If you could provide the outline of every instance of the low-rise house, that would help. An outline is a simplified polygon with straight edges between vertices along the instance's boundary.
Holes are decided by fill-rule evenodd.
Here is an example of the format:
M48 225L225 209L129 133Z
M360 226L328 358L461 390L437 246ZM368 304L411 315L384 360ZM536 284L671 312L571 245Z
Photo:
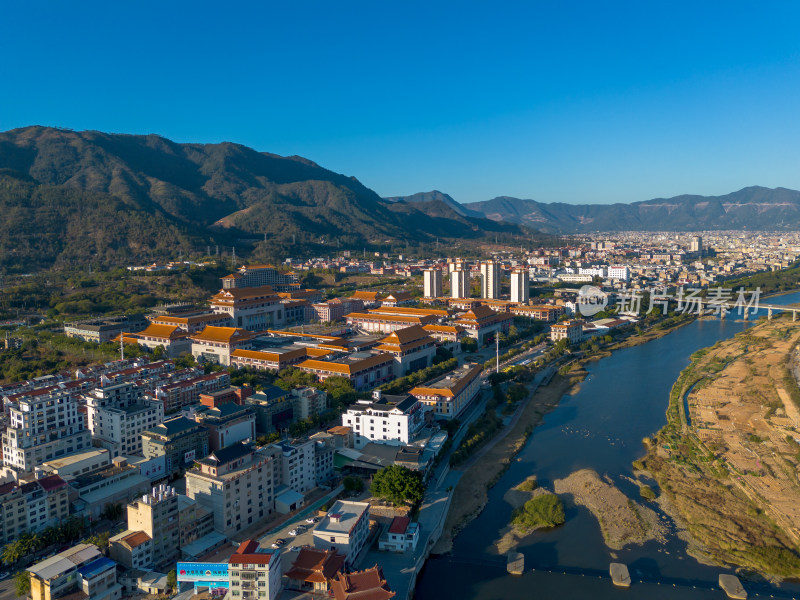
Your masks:
M294 590L319 594L327 594L330 589L331 582L344 565L346 557L332 549L319 549L306 546L301 548L292 566L285 574L288 580L287 587Z
M166 356L173 358L190 351L191 347L191 342L189 338L189 334L175 325L163 325L151 323L147 328L137 333L124 333L120 334L126 343L137 344L152 351L159 347L163 348ZM119 341L119 337L114 341Z
M256 437L256 409L249 405L241 405L231 402L220 405L212 409L204 406L188 411L191 418L202 425L208 430L210 451L214 451L240 441L253 441Z
M386 531L379 539L379 550L386 551L398 552L415 551L419 539L419 523L411 521L409 517L399 517L394 517Z
M391 380L394 372L394 357L388 353L363 351L354 353L341 357L337 357L326 360L307 360L297 366L305 372L314 374L321 381L333 376L344 377L348 379L357 390L366 390Z
M570 345L581 342L583 335L583 327L581 321L569 320L554 324L550 326L550 339L556 342L563 339L566 339Z
M89 598L93 600L118 600L122 593L122 587L116 580L116 562L103 556L99 549L91 544L79 544L36 564L26 569L30 576L30 597L34 600L54 600L68 597L72 594L79 594L73 598Z
M119 564L129 569L137 569L145 571L151 570L153 566L152 538L143 531L126 530L121 533L114 536L109 539L109 554L111 558Z
M324 550L331 549L344 555L347 565L353 564L365 545L369 532L369 503L337 500L325 516L315 527L313 531L313 542L315 548Z
M463 314L454 322L465 329L470 337L476 339L479 345L486 343L497 335L502 332L507 333L513 321L513 317L507 313L498 313L486 306L477 306Z

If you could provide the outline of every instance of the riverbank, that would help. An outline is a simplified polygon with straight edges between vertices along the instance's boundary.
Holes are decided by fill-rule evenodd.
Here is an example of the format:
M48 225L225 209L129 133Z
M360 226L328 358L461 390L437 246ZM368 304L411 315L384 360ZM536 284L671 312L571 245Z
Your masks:
M453 497L441 537L433 550L436 555L451 551L453 541L457 534L482 512L488 502L488 491L505 471L515 455L521 450L535 426L541 422L543 416L555 408L566 393L574 394L579 391L581 383L588 373L582 368L587 362L596 361L611 355L614 350L632 347L663 337L694 321L691 316L669 327L648 329L640 334L634 334L604 350L578 360L571 365L567 373L555 375L548 385L537 389L510 431L498 434L506 436L467 468L453 492Z
M797 384L787 369L792 350L800 339L800 326L787 318L762 322L731 339L695 353L689 366L683 371L671 390L666 425L649 444L644 466L657 481L666 500L662 505L666 512L687 529L690 555L724 566L731 565L772 577L800 577L800 555L797 550L800 533L800 483L796 474L800 463L800 445L795 439L800 417L793 398L797 393Z
M581 370L574 374L562 375L555 375L547 386L540 387L527 402L516 422L507 430L504 437L466 469L453 492L451 503L440 539L434 547L433 553L440 554L450 551L453 540L458 533L462 529L483 510L488 502L488 490L503 474L514 457L522 448L530 435L532 428L540 423L544 415L557 406L563 395L571 390L573 386L584 378L586 373Z

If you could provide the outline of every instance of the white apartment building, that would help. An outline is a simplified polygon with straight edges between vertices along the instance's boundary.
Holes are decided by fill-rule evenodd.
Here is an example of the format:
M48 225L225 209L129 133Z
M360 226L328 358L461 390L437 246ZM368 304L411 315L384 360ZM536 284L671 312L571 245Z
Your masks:
M442 278L442 272L438 269L427 269L423 271L424 297L429 298L434 298L441 297L443 293Z
M34 392L14 402L6 404L6 409L9 416L9 424L2 436L3 464L19 472L32 473L35 467L40 465L46 461L91 447L91 433L84 429L83 416L78 413L78 400L70 391L57 390L39 394Z
M351 566L363 548L369 533L369 510L370 504L366 502L354 502L337 500L325 516L313 530L313 542L315 548L326 550L333 548L339 553L346 555L346 563Z
M480 264L481 280L481 297L487 299L500 299L500 282L501 276L500 263L494 260L490 260Z
M468 271L459 269L451 271L450 275L450 280L451 290L450 294L452 298L466 298L470 297L470 276Z
M274 458L274 479L276 484L284 485L299 493L304 494L316 487L316 457L315 442L309 439L290 442L286 440L275 443L260 451L268 453Z
M423 408L417 398L411 395L400 396L384 395L378 390L374 390L372 400L358 400L356 404L350 406L342 416L342 425L353 428L354 436L354 447L360 449L371 441L394 445L404 445L410 443L424 424Z
M555 323L550 326L550 339L556 342L562 339L567 339L570 345L580 342L583 336L583 329L581 321L572 320L568 320L560 323Z
M526 304L529 302L530 296L530 277L527 269L515 269L511 274L510 278L511 284L511 293L510 300L517 303Z
M609 266L608 271L608 278L610 279L619 280L627 282L630 280L630 268L627 266Z
M255 452L249 445L240 442L213 452L209 456L197 461L198 465L186 472L186 482L187 496L195 500L204 508L213 513L215 530L227 536L233 535L260 520L273 514L275 509L274 486L274 461L269 455Z
M606 278L608 275L608 269L605 267L599 267L583 267L578 269L578 274L583 275L588 275L593 277L597 277Z
M111 458L126 455L142 455L142 432L147 431L163 421L164 417L163 402L156 400L142 400L143 390L134 383L124 383L96 388L86 395L87 420L93 439L102 447L108 449Z

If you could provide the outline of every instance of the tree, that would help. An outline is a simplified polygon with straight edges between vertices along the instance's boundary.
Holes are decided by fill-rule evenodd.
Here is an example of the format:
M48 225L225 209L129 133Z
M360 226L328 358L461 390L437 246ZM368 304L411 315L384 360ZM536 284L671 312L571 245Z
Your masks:
M107 531L93 535L86 539L86 542L94 545L98 547L99 549L104 550L108 547L109 544L110 532Z
M352 493L356 493L361 492L364 488L364 483L362 479L356 476L351 475L344 477L343 482L342 482L345 490Z
M121 518L123 511L122 505L118 503L111 504L107 504L102 514L102 516L111 521L115 521Z
M19 540L15 540L5 545L2 550L2 560L5 565L10 566L18 562L24 554Z
M172 591L176 590L177 586L177 577L176 570L172 568L167 575L167 585Z
M421 501L424 495L424 488L420 474L405 467L397 465L391 465L378 472L374 475L370 490L373 496L385 499L397 506L407 503L415 504Z
M19 571L14 575L15 589L17 597L22 598L27 597L30 592L31 587L30 582L30 574L26 571Z

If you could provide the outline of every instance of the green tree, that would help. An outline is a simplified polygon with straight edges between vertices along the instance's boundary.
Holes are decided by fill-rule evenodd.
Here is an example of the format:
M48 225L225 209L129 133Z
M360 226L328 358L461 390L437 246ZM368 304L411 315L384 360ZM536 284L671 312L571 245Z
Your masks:
M5 545L2 550L2 560L5 565L11 566L17 563L21 558L24 555L22 547L18 539Z
M26 571L18 571L14 576L15 589L17 597L24 598L29 595L31 587L30 580L30 574Z
M421 501L424 495L424 488L420 474L405 467L397 465L391 465L378 472L374 475L370 490L373 496L385 499L397 506L407 503L416 504Z
M364 483L362 479L356 476L351 475L344 477L343 482L344 489L349 492L355 493L363 491L364 487Z
M175 569L173 569L168 572L167 577L167 585L172 591L176 590L177 586L177 574Z
M110 532L106 531L101 533L95 534L86 539L87 543L93 544L102 550L107 549L109 544Z

